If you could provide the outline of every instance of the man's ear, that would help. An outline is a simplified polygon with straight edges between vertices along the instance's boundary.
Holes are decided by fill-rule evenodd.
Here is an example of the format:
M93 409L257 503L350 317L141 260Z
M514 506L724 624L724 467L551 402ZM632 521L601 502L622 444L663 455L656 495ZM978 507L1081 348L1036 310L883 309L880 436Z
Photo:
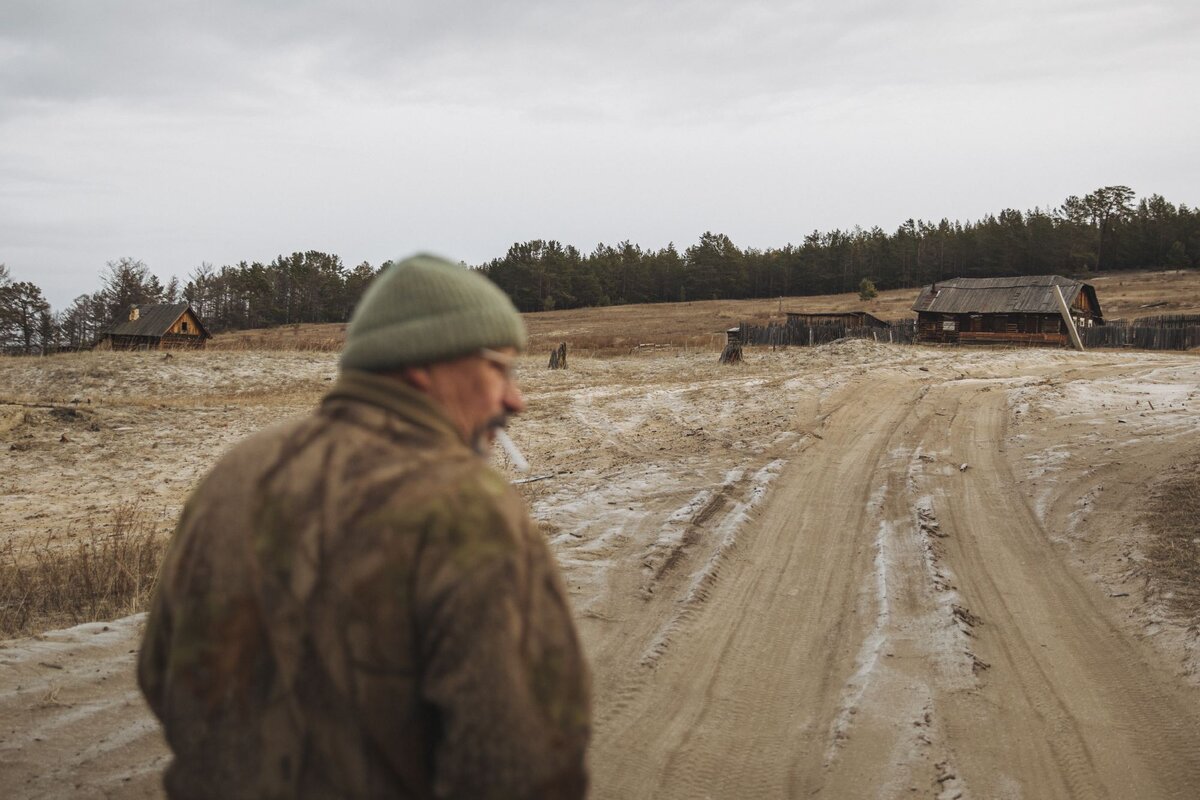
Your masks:
M430 371L427 367L403 367L399 373L401 378L407 383L420 391L427 393L432 389L432 377Z

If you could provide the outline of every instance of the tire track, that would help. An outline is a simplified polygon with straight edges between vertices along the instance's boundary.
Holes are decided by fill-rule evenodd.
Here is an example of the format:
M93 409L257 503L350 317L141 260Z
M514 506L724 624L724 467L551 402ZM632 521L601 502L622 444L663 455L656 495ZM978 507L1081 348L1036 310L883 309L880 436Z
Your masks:
M1068 798L1189 797L1200 780L1197 704L1106 611L1093 586L1067 566L1015 483L1005 458L1007 378L946 381L879 370L871 376L870 393L848 386L835 409L821 414L820 436L785 471L756 522L744 530L701 602L682 615L667 647L628 683L626 697L598 724L593 755L596 797L808 797ZM711 495L696 506L696 513L721 504Z
M974 684L968 627L961 620L964 610L953 585L953 573L942 563L939 526L931 512L929 499L920 495L916 481L933 458L921 450L932 429L944 425L924 398L929 384L922 385L908 405L908 413L887 440L887 455L876 465L872 480L880 486L873 500L872 518L877 526L875 576L880 612L858 660L860 667L843 691L843 702L827 744L824 775L817 791L827 797L910 797L917 791L948 798L959 796L965 787L947 743L938 703L944 692L969 690Z
M909 411L893 397L865 397L848 390L827 417L821 438L789 466L757 522L741 534L736 552L721 566L721 580L713 586L708 600L679 631L671 648L656 661L637 697L597 726L593 758L597 797L775 796L805 794L819 788L824 743L840 708L841 689L857 668L855 659L877 608L874 594L860 589L873 576L874 538L868 535L873 476L891 438Z
M944 477L935 503L955 533L949 548L965 593L986 623L978 642L992 666L968 713L955 713L954 733L972 783L985 797L1001 790L1005 775L1041 798L1191 797L1200 778L1200 746L1194 700L1180 694L1172 679L1154 667L1146 652L1112 621L1098 601L1098 591L1064 565L1025 497L1013 493L1015 482L1003 454L1006 413L1003 393L983 394L973 387L948 388L947 402L960 409L945 443L956 459L972 465L970 471ZM983 748L975 731L981 726L1028 733L998 737Z

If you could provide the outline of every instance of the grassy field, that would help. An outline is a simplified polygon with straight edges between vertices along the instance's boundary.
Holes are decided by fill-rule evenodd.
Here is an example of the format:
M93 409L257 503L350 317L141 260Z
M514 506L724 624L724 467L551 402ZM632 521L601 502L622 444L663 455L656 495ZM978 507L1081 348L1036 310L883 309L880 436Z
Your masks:
M526 315L533 340L517 371L529 407L509 429L533 469L519 489L555 556L592 669L597 726L590 759L598 798L637 797L666 763L704 778L673 796L785 796L782 774L818 776L828 797L861 797L891 785L891 796L958 796L947 776L971 773L973 796L1058 796L1046 782L1079 765L1045 762L1045 743L1095 732L1081 747L1113 764L1113 754L1158 752L1154 775L1195 766L1195 714L1175 687L1200 687L1200 463L1200 352L926 347L847 339L816 347L748 347L739 366L717 363L725 329L744 321L763 323L788 310L860 309L856 295L618 307ZM222 454L251 433L311 410L336 379L344 324L222 334L211 349L181 352L86 352L0 359L0 714L0 783L24 797L60 797L67 786L114 798L156 797L168 749L149 710L137 700L134 664L145 610L171 530L190 491ZM1157 274L1096 281L1106 316L1200 312L1200 275ZM701 768L744 770L781 782L740 781L737 791L713 791ZM888 292L865 308L886 319L904 318L916 292ZM569 370L546 369L549 350L563 340L570 348ZM1038 766L1023 785L1013 781L1014 764ZM1188 796L1155 788L1106 796ZM492 464L513 480L519 475L499 452ZM984 766L964 765L962 753L976 753ZM871 792L850 788L870 772Z
M167 354L84 353L44 359L4 359L0 403L0 437L9 462L0 486L10 509L0 513L8 537L0 537L0 635L35 630L51 625L112 616L142 607L153 577L164 536L188 487L226 446L279 417L309 408L334 377L345 324L292 326L221 334L208 352ZM579 391L633 393L627 415L644 414L644 393L678 369L678 358L706 360L723 346L725 330L744 321L762 324L791 310L828 311L865 309L887 320L907 317L915 291L888 291L866 304L853 294L767 300L717 301L568 310L524 315L532 337L527 364L534 367L557 343L566 341L574 358L613 357L638 376L615 388L590 371L610 369L597 361L570 371ZM1145 556L1172 589L1169 605L1200 620L1200 567L1196 558L1200 524L1194 501L1200 494L1200 469L1179 469L1164 482L1144 518L1156 537ZM1161 272L1100 277L1094 281L1107 318L1200 312L1200 273ZM530 391L557 384L558 378L539 369L528 373Z
M524 314L532 352L547 351L565 340L573 352L598 355L628 353L646 345L718 350L723 346L726 330L743 322L759 324L784 319L788 310L817 312L863 310L889 321L914 318L911 308L919 290L903 289L882 292L874 299L863 303L856 293L802 297L612 306ZM1088 280L1095 286L1106 320L1165 314L1200 314L1200 271L1168 271L1104 275ZM218 349L267 349L339 351L345 336L345 323L314 325L304 325L223 333L210 344Z

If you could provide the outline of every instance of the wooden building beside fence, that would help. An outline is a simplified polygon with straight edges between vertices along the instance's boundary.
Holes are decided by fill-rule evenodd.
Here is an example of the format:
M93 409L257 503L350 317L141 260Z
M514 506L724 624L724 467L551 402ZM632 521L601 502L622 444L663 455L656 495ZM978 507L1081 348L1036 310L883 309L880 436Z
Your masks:
M212 336L187 302L171 304L149 304L129 307L127 318L103 333L97 347L116 350L133 350L191 348L202 348Z
M1055 287L1060 291L1077 328L1081 330L1104 323L1094 287L1084 282L1054 275L978 279L958 278L938 282L924 288L911 309L918 313L917 342L1001 344L1036 344L1070 346L1071 342Z
M890 324L865 311L823 312L794 312L788 311L786 316L789 324L812 327L822 325L840 325L850 328L860 327L886 329Z

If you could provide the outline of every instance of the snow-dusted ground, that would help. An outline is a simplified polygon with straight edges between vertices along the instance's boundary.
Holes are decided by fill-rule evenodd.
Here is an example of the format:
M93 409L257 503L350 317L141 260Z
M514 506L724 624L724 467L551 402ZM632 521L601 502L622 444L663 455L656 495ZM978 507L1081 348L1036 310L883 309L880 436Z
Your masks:
M1139 549L1137 499L1162 469L1196 449L1200 419L1200 358L1173 354L911 348L847 340L814 349L749 349L743 366L720 367L715 352L667 350L608 359L572 358L569 371L547 371L540 356L522 359L519 374L530 408L509 430L532 467L519 476L498 452L495 465L514 477L540 477L519 487L559 557L587 645L595 650L599 712L617 714L630 689L629 669L653 669L674 638L683 635L789 466L807 458L836 397L838 403L877 400L878 387L956 386L1003 395L1007 417L999 446L1012 470L1014 497L1023 497L1064 555L1111 595L1128 595L1128 625L1136 631L1153 624L1154 639L1178 673L1191 669L1181 629L1141 595L1128 565ZM226 448L254 430L312 407L336 375L336 356L324 353L199 352L173 355L98 353L0 362L0 538L69 538L110 522L117 507L134 502L165 535L192 485ZM0 786L16 788L16 797L55 797L66 784L79 784L84 795L153 796L164 747L131 685L139 617L0 645ZM903 622L946 680L967 681L974 667L955 569L945 551L933 509L939 498L920 493L923 480L961 469L952 452L905 446L886 454L901 483L880 486L866 501L879 521L872 532L873 571L860 589L878 635L863 638L830 728L828 760L834 760L863 703L877 705L894 652L881 633L900 619L888 603L913 580L930 588L931 614ZM925 701L914 694L897 713L922 715ZM955 409L937 410L932 425L953 425ZM939 792L956 788L955 780L941 776Z

